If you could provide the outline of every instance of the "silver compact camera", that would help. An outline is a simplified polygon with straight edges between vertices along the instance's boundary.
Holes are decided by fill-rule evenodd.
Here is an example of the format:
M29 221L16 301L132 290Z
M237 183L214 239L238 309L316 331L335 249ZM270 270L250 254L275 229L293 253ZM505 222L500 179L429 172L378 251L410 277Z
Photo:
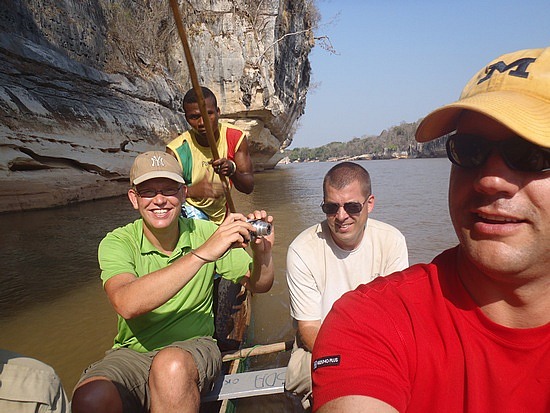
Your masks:
M251 219L246 221L252 224L252 225L256 230L256 232L250 231L249 230L250 237L250 241L253 242L256 238L261 237L267 236L271 234L271 224L267 222L260 219Z

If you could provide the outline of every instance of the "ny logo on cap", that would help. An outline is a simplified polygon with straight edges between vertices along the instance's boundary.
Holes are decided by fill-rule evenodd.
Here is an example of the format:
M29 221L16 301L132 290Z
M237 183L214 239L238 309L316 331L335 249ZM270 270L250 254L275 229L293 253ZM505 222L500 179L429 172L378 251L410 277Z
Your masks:
M151 166L154 167L163 167L165 166L163 157L161 156L154 155L151 159L152 163Z
M527 78L529 74L527 71L528 66L536 60L536 58L522 58L517 60L512 63L507 65L502 61L500 61L487 67L485 71L488 74L477 82L477 85L491 78L495 71L502 73L509 71L509 75L523 78ZM513 68L516 68L516 70L509 70Z

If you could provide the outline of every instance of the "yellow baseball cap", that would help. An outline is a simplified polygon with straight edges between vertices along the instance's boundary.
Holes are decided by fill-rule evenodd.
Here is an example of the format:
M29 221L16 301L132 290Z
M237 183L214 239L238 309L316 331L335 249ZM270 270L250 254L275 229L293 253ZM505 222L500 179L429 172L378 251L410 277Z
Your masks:
M550 147L550 47L542 49L528 49L506 54L494 60L471 79L463 90L458 101L444 106L428 114L420 123L416 132L416 141L426 142L455 131L460 114L464 109L480 113L494 119L516 133L521 137L543 147Z
M180 183L184 184L182 168L176 158L169 154L161 151L148 151L137 156L130 170L130 181L132 185L137 185L147 180L155 178L167 178Z

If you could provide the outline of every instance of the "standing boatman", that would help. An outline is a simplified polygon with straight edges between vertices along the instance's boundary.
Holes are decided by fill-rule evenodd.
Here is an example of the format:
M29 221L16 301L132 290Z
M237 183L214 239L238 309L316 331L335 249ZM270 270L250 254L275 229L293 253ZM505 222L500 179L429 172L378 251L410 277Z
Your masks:
M254 186L253 167L249 152L247 139L243 131L230 124L219 122L220 112L216 97L212 91L205 87L201 87L208 116L214 131L214 136L220 158L213 161L213 155L207 139L205 123L201 115L196 92L193 88L185 94L183 104L186 120L192 128L170 142L167 146L167 152L172 154L177 158L183 169L183 177L188 187L187 201L182 208L184 216L192 218L208 219L219 225L225 217L228 209L221 176L226 176L238 191L249 194L253 191Z

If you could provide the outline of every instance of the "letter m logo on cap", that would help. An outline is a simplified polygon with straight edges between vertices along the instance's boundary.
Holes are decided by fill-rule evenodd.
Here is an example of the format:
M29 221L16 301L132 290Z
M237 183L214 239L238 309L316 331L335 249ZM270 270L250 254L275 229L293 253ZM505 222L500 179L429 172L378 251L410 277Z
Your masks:
M502 60L487 67L485 71L487 73L486 76L479 80L476 84L480 84L485 81L491 78L496 70L500 73L508 72L509 75L523 78L527 78L529 74L527 71L528 66L536 60L536 58L522 58L517 60L510 64L506 64Z

